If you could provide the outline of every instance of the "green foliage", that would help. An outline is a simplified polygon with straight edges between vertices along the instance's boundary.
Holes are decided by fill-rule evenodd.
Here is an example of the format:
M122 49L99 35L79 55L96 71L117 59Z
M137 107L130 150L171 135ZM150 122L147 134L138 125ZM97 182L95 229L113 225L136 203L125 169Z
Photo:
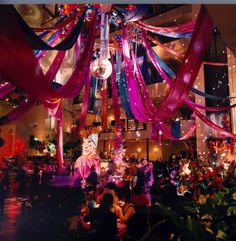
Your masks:
M175 208L166 207L158 203L159 213L163 220L165 220L167 227L173 227L174 225L174 229L166 229L170 232L168 237L173 237L168 240L193 241L234 241L236 237L236 224L235 220L236 212L236 188L229 189L225 189L224 191L217 192L213 197L206 198L205 203L202 204L194 202L189 202L181 203L177 206Z

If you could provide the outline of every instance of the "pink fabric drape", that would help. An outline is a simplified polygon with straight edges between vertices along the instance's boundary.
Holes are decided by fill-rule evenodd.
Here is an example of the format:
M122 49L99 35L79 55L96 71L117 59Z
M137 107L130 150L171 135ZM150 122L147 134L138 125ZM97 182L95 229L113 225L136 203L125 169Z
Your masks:
M152 42L158 46L159 46L166 51L170 53L179 58L182 58L184 55L181 53L174 51L176 50L171 49L164 45L160 42L154 38L149 35L147 35L147 38L152 41Z
M170 90L158 108L152 109L151 114L149 109L145 108L142 100L141 100L138 86L135 80L134 74L132 72L132 66L129 51L128 41L127 41L124 28L123 29L123 53L124 57L129 94L131 101L132 110L140 121L146 121L153 122L167 120L172 118L183 103L190 90L193 83L200 67L205 52L209 44L212 27L212 22L210 18L207 14L206 9L202 7L198 17L197 23L193 33L193 36L190 43L189 48L186 54L184 62L181 67L178 73L175 81L171 87ZM145 93L145 99L148 98L148 93ZM150 102L149 106L153 106L151 102ZM167 74L165 78L168 78ZM144 92L146 90L143 88ZM190 69L191 75L189 72Z
M123 124L120 118L120 106L118 100L118 93L116 79L116 73L114 65L113 57L115 56L111 55L112 72L111 77L111 81L112 97L113 108L116 124L120 125L122 128Z
M80 130L84 129L86 121L87 113L88 109L88 105L90 90L91 74L91 73L90 71L86 79L84 92L83 99L82 108L80 118L79 130Z
M174 137L171 133L171 131L166 128L163 124L162 122L157 122L156 124L159 128L163 134L164 135L169 139L172 140L178 141L185 140L191 137L196 129L196 123L194 119L193 123L190 128L186 134L179 138Z
M195 26L196 22L194 20L183 24L177 25L179 26L163 27L158 27L149 25L141 22L142 21L135 22L136 25L142 27L142 29L147 30L153 32L175 32L179 33L188 32L194 31L193 30Z
M168 120L172 117L184 102L191 88L199 69L206 50L209 44L212 27L212 22L210 18L207 14L206 9L202 7L198 17L197 23L184 61L177 75L175 82L171 83L171 87L166 97L157 110L154 106L144 86L145 84L142 78L141 72L133 55L134 66L136 73L136 77L138 77L140 86L136 84L135 77L132 72L132 66L130 58L128 42L126 38L124 27L123 30L123 51L128 87L132 110L138 120L148 122L155 122L159 125L162 120ZM195 129L195 123L184 137L184 138L189 137ZM140 88L147 106L140 98L139 86ZM164 73L163 73L165 79L169 77ZM166 130L165 134L171 137ZM204 35L200 32L204 29ZM155 66L157 69L161 66ZM159 129L163 127L160 124ZM190 73L187 71L190 70Z
M23 34L13 15L13 16L5 16L1 11L1 14L4 18L3 24L1 24L0 29L5 34L0 36L0 43L2 47L0 50L1 57L0 62L0 71L5 79L26 92L36 97L47 100L53 100L56 98L71 98L77 95L83 86L87 72L89 68L89 64L91 59L95 34L95 26L96 20L94 15L90 28L88 39L88 42L80 59L77 63L76 68L71 77L65 85L55 90L51 86L45 77L37 59L33 55L32 51L26 41ZM15 38L16 34L18 38ZM32 80L34 81L32 86ZM13 21L6 21L11 20Z
M6 14L3 9L0 8L1 23L0 30L3 34L0 37L0 42L1 46L0 51L1 58L0 59L0 71L4 79L23 90L32 96L33 99L41 99L46 107L50 109L49 113L60 121L58 132L58 159L60 164L62 164L63 157L62 156L62 142L60 141L62 130L62 125L61 121L62 117L61 98L70 98L76 96L82 88L84 84L85 78L88 72L93 50L96 28L96 15L94 12L89 30L89 33L86 46L80 59L77 61L75 70L66 84L58 89L54 90L51 84L61 63L65 53L59 51L53 63L50 67L46 75L44 75L38 61L34 56L32 51L29 46L19 25L13 12L9 12ZM13 110L12 117L17 112Z
M134 68L136 71L136 75L140 88L141 92L144 97L145 104L144 102L144 104L146 109L149 110L149 114L155 113L156 109L148 93L145 82L142 75L139 65L138 65L133 51L131 51L132 59L133 57ZM171 132L167 130L164 126L162 122L159 121L155 123L157 124L159 130L161 130L164 135L169 139L174 140L183 140L187 139L192 135L196 128L196 125L195 120L192 124L190 128L187 133L183 136L179 138L172 136ZM155 117L156 116L152 117L155 118Z
M107 116L108 100L108 93L107 80L103 80L103 86L101 91L102 103L102 129L106 129L107 127Z
M50 31L57 30L63 27L64 27L70 23L75 20L78 15L78 13L74 13L76 14L71 15L66 19L62 22L56 24L56 25L50 27L38 28L34 28L33 26L32 30L34 30L36 32Z
M200 67L206 51L209 45L212 31L213 27L213 23L204 6L202 6L194 29L192 38L190 42L189 47L186 54L182 64L178 72L175 80L172 86L167 94L165 98L159 106L159 107L155 114L159 120L167 120L173 117L178 110L182 105L189 93L198 73Z

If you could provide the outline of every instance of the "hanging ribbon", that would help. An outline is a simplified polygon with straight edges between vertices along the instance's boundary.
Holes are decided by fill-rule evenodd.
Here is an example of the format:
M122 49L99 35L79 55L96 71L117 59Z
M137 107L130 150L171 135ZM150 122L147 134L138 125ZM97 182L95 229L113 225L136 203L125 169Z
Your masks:
M76 14L70 15L70 16L66 18L66 16L64 16L53 26L41 28L34 28L34 27L32 28L28 26L28 28L30 28L35 32L42 32L47 33L51 31L57 30L67 26L70 23L76 20L76 19L78 15L78 13L74 13ZM22 20L19 21L22 25L23 28L25 25L24 20ZM19 19L21 19L23 18L19 15L18 14Z
M60 37L60 32L56 32L54 33L45 41L48 45L53 46L57 41ZM39 59L40 59L49 51L47 50L36 50L34 53L35 56Z
M86 12L87 9L85 9L79 20L70 33L62 42L57 45L53 47L52 47L46 43L37 35L34 32L27 24L15 9L12 6L12 10L17 18L17 20L19 23L24 32L27 39L30 45L33 49L44 50L65 50L69 49L73 46L77 39L82 27Z
M211 31L212 25L212 21L206 13L205 7L202 7L200 12L194 33L187 52L186 54L186 58L184 67L180 68L179 74L179 78L177 77L175 82L181 82L180 86L187 85L183 88L186 92L186 86L190 91L190 83L193 82L200 66L202 58L203 58L205 50L207 49L210 38ZM138 119L142 120L149 121L153 120L153 116L145 107L140 99L135 97L135 95L139 96L139 91L132 75L131 68L131 64L129 54L129 49L124 30L123 27L123 51L127 75L129 77L127 83L131 86L128 86L129 90L130 97L134 100L132 106L132 110L135 111L135 115ZM171 87L169 94L162 103L164 107L165 103L166 105L165 100L174 98L174 92L172 92L175 88L184 95L184 92L181 92L176 86L173 90ZM159 114L164 119L166 119L166 115L168 115L167 110L165 115L163 115L163 111L166 108L160 108L159 111L155 110L154 115ZM193 68L196 72L192 74L186 76L186 65L191 69ZM207 38L203 37L200 30L200 25L205 31ZM196 49L194 46L196 40L199 44L198 47L200 48ZM197 50L201 53L192 55L195 50ZM201 42L201 46L199 43L200 39L204 39L206 41ZM154 108L151 101L148 106ZM175 108L167 109L171 112ZM148 98L147 94L144 98ZM132 86L134 88L129 88ZM137 67L134 69L138 69ZM196 71L195 66L197 69ZM145 91L145 89L142 90ZM135 107L138 106L138 108Z
M169 139L172 140L178 141L185 140L191 137L195 131L196 129L196 124L195 120L194 120L190 128L186 134L181 137L178 138L171 133L171 131L170 131L164 126L162 122L157 122L156 124L163 134L164 135Z
M190 38L192 34L192 32L195 26L195 21L192 21L172 27L156 27L149 25L146 24L139 21L140 22L135 22L135 24L143 29L151 32L157 34L168 37L175 38Z
M149 35L146 34L147 38L152 41L152 42L158 46L159 46L166 51L170 53L178 58L181 58L185 56L181 53L177 52L172 49L171 49L164 45L160 42L154 38Z
M113 55L111 55L112 72L111 77L111 81L112 97L113 108L116 124L119 128L123 127L123 124L120 118L120 106L118 102L118 95L116 79L116 75L114 63L113 59Z
M85 88L83 96L82 108L80 118L79 131L81 131L85 126L86 120L88 109L89 98L90 88L91 76L91 72L89 72L87 77L86 80L85 84Z
M119 50L117 50L115 55L116 59L115 72L116 70L116 80L118 84L119 93L121 104L127 118L133 119L134 118L129 102L129 96L127 90L126 82L125 77L125 73L123 69L121 67L122 64L121 59L121 51Z
M156 53L151 47L145 39L146 35L144 33L144 45L146 49L151 61L157 70L160 75L161 75L163 79L168 80L168 77L164 74L164 70L171 78L175 79L176 75L159 57ZM229 97L231 96L222 97L208 94L201 91L195 88L192 88L191 91L196 94L204 97L207 98L218 100L220 100L236 98L236 96Z
M107 80L103 80L103 84L101 92L102 102L102 129L107 129L107 116L108 100L108 93Z
M27 44L21 30L17 24L11 10L4 5L1 9L1 16L2 22L0 27L4 34L0 36L0 40L2 48L0 50L1 55L0 68L2 75L6 81L10 82L17 87L34 96L40 98L48 99L49 100L55 98L71 98L76 96L83 86L87 72L89 69L89 64L92 56L93 46L95 35L95 26L96 20L94 14L90 27L88 39L88 42L81 57L77 63L74 71L66 84L55 90L51 86L48 80L46 80L37 59L33 56L32 51ZM33 79L34 81L34 85L31 84ZM17 34L17 38L15 38L15 34ZM53 66L49 67L53 69Z

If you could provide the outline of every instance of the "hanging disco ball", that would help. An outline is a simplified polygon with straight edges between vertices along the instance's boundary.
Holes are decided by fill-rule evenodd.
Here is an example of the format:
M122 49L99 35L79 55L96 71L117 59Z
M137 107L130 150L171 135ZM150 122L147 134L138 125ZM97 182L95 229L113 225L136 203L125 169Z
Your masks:
M107 59L105 58L101 60L98 58L91 64L91 68L92 74L93 76L99 79L105 79L109 78L112 72L112 67L111 62Z

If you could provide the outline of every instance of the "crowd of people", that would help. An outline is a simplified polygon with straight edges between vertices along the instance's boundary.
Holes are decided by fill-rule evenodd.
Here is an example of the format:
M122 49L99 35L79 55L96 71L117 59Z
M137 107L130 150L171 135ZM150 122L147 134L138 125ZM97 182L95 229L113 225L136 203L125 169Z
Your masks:
M127 241L138 240L145 236L158 219L155 215L155 203L158 201L170 206L177 203L181 199L191 200L191 190L183 195L178 193L178 174L181 169L181 159L173 154L168 162L151 162L146 159L131 161L124 164L124 171L122 176L117 176L114 166L110 165L101 168L100 173L96 173L96 168L92 166L89 174L86 179L86 185L82 187L80 181L73 177L74 171L70 163L64 165L64 169L59 169L56 163L47 161L39 163L33 162L27 163L13 172L12 164L0 172L0 206L1 216L3 216L4 204L4 200L8 192L12 191L12 183L18 183L17 192L22 201L22 213L19 219L19 223L17 236L19 241L36 240L36 241L51 240L59 241L66 240L87 240L116 241L120 240ZM73 181L62 186L55 186L55 176L60 175L71 179Z

